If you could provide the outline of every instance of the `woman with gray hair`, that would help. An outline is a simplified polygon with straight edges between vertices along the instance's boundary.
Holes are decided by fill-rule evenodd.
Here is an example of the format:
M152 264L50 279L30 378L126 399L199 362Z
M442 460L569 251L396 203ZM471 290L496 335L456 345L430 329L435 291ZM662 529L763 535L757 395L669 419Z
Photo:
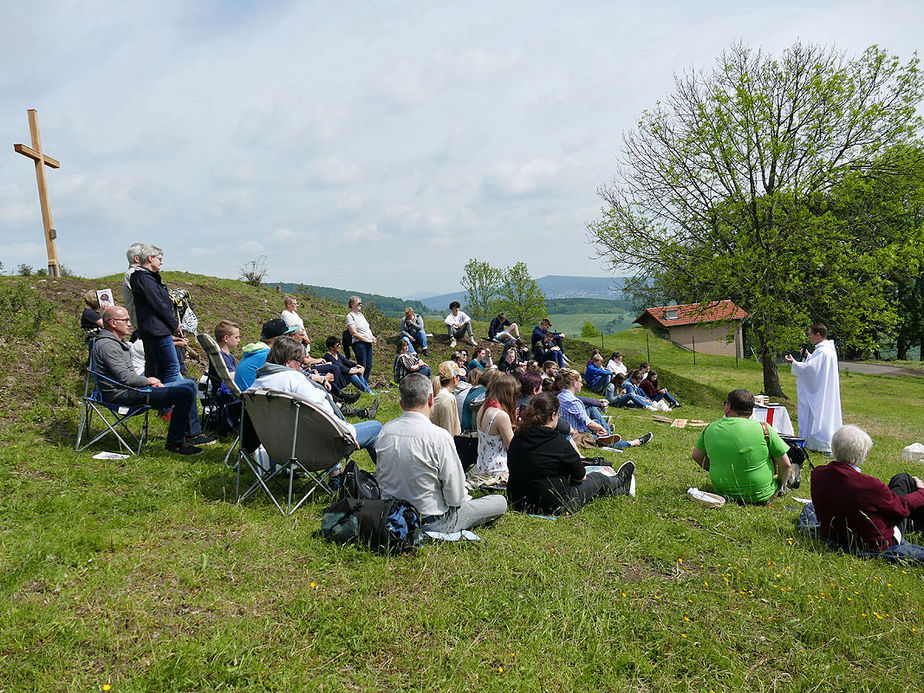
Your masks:
M862 473L860 467L865 461L873 445L870 435L856 426L849 425L841 427L833 436L831 443L834 460L828 464L814 469L811 476L811 495L821 537L849 551L878 553L924 561L924 547L904 542L904 533L912 529L924 529L924 480L902 473L893 476L888 485L876 478Z

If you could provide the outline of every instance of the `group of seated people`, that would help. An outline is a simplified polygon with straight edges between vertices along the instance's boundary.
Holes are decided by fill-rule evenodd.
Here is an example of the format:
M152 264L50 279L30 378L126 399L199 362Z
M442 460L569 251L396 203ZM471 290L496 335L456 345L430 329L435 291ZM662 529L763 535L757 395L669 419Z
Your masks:
M595 349L586 367L585 374L588 389L604 396L611 405L618 407L628 406L642 408L652 411L665 411L682 406L667 389L660 386L658 372L651 369L649 363L642 363L639 368L628 371L622 360L622 354L614 351L605 367L602 354Z
M811 503L805 504L799 523L801 530L843 550L863 555L924 561L924 547L909 543L905 537L907 531L924 531L924 480L906 473L895 474L887 484L860 471L873 445L870 435L854 425L846 425L835 432L831 442L833 460L811 472ZM790 446L771 426L751 418L755 402L753 394L744 388L728 392L724 406L724 417L706 427L698 438L691 455L692 459L709 473L713 489L717 494L741 503L768 504L794 487L802 472L789 458Z

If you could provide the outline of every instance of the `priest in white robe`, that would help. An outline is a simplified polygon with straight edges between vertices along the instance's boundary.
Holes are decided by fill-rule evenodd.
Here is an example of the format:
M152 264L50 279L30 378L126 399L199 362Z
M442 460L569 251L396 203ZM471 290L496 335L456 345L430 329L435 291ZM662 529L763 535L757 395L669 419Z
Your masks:
M802 362L797 362L787 354L786 359L791 365L793 375L797 378L799 436L805 439L807 449L830 453L833 434L842 426L842 418L839 385L838 359L834 342L827 339L827 328L821 324L814 324L809 328L808 338L815 348Z

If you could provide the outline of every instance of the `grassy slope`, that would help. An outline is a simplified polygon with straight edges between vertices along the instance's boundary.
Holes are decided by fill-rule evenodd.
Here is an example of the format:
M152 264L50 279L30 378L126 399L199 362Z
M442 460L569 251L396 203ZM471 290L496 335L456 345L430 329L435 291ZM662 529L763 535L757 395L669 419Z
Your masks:
M34 284L33 301L51 300L54 314L31 343L4 333L0 388L5 414L0 431L0 690L91 690L109 682L115 690L680 690L891 690L918 678L924 608L920 568L885 565L824 551L793 533L797 504L787 498L766 509L731 506L712 512L685 500L685 488L709 483L687 458L698 430L657 427L654 443L624 456L639 464L639 498L599 501L576 516L552 521L512 514L482 532L482 547L429 546L414 556L382 558L357 549L333 547L315 536L324 502L316 502L285 520L265 501L233 505L233 477L220 463L224 448L216 445L193 461L164 455L160 439L152 441L141 458L113 463L72 453L81 344L71 325L83 289L106 281ZM867 427L877 443L866 470L883 478L901 469L899 449L919 436L924 381L852 375L841 380L845 419ZM684 416L714 419L724 392L737 385L760 389L757 364L697 357L652 339L651 357L668 385L685 401ZM279 301L274 292L191 275L168 275L169 283L190 285L203 326L224 315L241 320L247 339ZM340 329L343 308L318 301L300 312L317 336ZM607 339L633 363L646 357L644 333L636 329ZM633 437L654 426L646 413L621 411L616 414L617 431ZM393 391L383 397L382 421L398 415ZM586 356L589 346L574 345L575 363ZM784 372L783 388L794 394L794 381ZM375 363L391 363L383 347Z

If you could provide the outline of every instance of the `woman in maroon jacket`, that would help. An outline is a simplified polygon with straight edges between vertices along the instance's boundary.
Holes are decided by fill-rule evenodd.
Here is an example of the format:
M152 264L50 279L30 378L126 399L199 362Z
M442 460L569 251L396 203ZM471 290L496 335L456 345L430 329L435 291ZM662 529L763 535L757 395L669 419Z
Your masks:
M813 470L811 477L811 494L820 535L841 547L853 551L887 552L924 561L924 547L905 543L903 535L907 530L924 528L924 481L904 473L893 476L888 486L878 479L862 473L859 466L864 462L873 444L869 435L858 427L847 425L839 429L832 438L832 450L835 460Z
M681 405L666 388L661 388L658 379L658 372L652 369L648 372L648 376L641 381L640 387L649 399L653 401L667 400L672 408L679 408Z

